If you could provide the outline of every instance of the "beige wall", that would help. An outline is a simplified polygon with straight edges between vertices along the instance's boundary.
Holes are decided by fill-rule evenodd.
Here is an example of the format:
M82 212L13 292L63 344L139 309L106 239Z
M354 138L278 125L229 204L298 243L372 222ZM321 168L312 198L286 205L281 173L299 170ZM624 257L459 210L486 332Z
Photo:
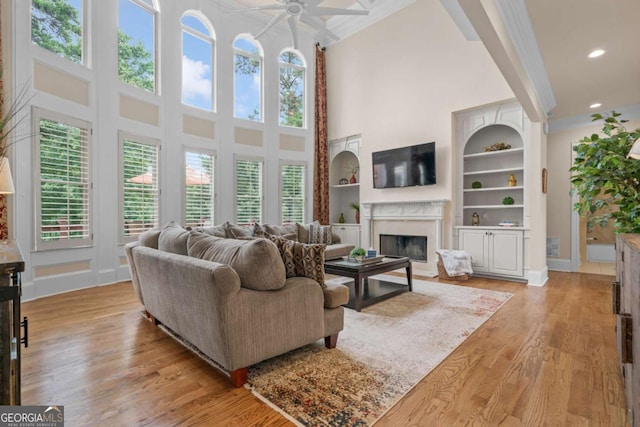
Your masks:
M548 176L547 237L558 237L560 241L560 259L571 259L571 238L570 234L571 224L571 188L569 168L572 164L572 144L577 142L586 136L595 133L601 134L602 122L596 122L596 124L564 131L549 133L548 138L548 155L547 159L549 172ZM627 129L633 129L640 128L640 120L635 120L624 124Z
M362 134L360 181L361 201L401 201L443 199L451 200L453 179L452 160L453 133L452 112L514 97L512 92L481 42L467 42L438 0L421 0L363 31L327 48L327 63L329 140L355 134ZM436 140L437 150L437 185L433 186L396 189L372 189L371 153L383 149L409 145Z

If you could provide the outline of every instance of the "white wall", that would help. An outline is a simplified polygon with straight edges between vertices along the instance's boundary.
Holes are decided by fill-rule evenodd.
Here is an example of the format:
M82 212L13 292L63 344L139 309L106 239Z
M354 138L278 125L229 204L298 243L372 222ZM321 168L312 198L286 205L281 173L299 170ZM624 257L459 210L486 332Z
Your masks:
M264 49L264 95L266 124L233 119L233 40L240 33L258 32L269 19L261 14L223 14L230 6L225 0L157 0L160 12L160 97L119 82L117 75L117 1L91 1L91 66L87 68L68 62L30 42L30 2L22 0L2 0L2 26L11 28L10 49L4 51L5 63L18 77L13 88L36 84L32 105L90 121L94 127L91 154L94 186L92 207L94 244L87 248L34 252L33 150L28 140L17 145L12 160L16 190L13 198L11 235L16 238L25 256L27 269L23 277L25 300L93 285L110 283L128 278L129 272L118 237L118 132L122 131L159 139L162 145L160 161L161 177L160 224L171 220L182 221L183 146L211 149L216 151L216 224L233 219L233 155L240 154L265 157L265 173L264 222L279 223L278 201L279 165L281 160L305 161L308 165L308 189L312 183L313 137L313 92L315 49L311 33L301 28L300 40L301 52L307 63L307 95L308 129L287 129L278 127L278 56L283 49L291 46L288 28L270 30L260 41ZM181 35L180 18L186 10L200 10L214 25L217 43L217 112L206 112L181 105ZM258 146L236 144L233 139L237 128L256 131L261 137ZM26 120L19 130L21 134L33 134L30 120ZM310 218L312 202L310 197L307 205ZM63 84L68 90L58 91Z
M362 134L360 181L360 202L383 201L407 201L445 199L452 201L454 129L452 114L457 111L511 98L513 94L481 42L467 42L446 11L438 0L420 0L361 32L327 48L327 65L329 140L355 134ZM433 186L393 189L373 189L372 180L371 153L378 150L415 144L435 140L437 148L437 184ZM450 248L452 219L453 214L449 207L449 218L445 226L445 246Z

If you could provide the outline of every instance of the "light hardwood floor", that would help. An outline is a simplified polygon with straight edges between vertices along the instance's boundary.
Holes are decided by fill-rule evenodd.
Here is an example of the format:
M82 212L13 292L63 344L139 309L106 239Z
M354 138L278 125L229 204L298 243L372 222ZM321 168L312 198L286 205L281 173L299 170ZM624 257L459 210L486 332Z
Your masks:
M627 426L625 404L615 345L614 319L610 307L610 276L551 272L551 278L545 287L537 288L515 283L474 278L459 285L513 292L515 296L387 413L375 426L452 426L456 425L517 426L566 425ZM29 317L30 347L23 350L23 404L64 405L67 425L160 426L178 425L247 426L278 426L291 424L244 388L234 389L224 376L174 341L140 315L141 308L128 282L83 290L24 303L22 312Z

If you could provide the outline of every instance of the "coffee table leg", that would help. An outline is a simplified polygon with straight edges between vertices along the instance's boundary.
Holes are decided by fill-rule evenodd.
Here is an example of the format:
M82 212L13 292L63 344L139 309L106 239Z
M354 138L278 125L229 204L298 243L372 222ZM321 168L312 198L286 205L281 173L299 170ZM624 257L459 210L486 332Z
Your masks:
M408 283L409 291L412 291L412 264L410 260L407 267L406 266L407 279Z
M360 290L362 278L360 275L357 275L355 279L355 307L357 312L361 312L361 288Z

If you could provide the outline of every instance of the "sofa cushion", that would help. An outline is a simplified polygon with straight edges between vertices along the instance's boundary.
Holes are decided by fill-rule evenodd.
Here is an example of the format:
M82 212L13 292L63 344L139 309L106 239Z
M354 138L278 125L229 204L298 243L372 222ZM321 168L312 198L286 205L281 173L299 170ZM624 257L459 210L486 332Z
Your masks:
M174 221L171 221L163 227L159 234L158 245L158 249L162 251L184 255L187 255L187 240L190 232Z
M196 231L202 232L212 236L224 238L227 237L226 228L222 225L216 225L218 226L206 227L200 227L193 229Z
M332 242L332 225L326 225L326 226L313 223L309 225L309 243L318 243L330 245Z
M294 262L294 246L296 242L285 238L281 236L272 235L263 231L257 232L257 237L267 238L268 239L275 243L279 251L285 267L286 278L298 276L295 263Z
M326 287L323 287L324 301L324 308L335 308L348 303L349 299L349 288L343 284L330 282L326 282Z
M310 243L309 235L310 231L310 225L312 224L305 224L295 223L296 226L298 241L302 243ZM320 225L320 224L317 220L312 223L318 226Z
M144 232L139 236L138 240L140 245L143 246L158 249L159 242L159 238L161 231L159 228L153 228Z
M234 238L247 237L255 236L256 231L262 231L262 227L258 224L254 223L247 225L238 225L231 223L227 221L223 225L226 231L226 237L230 238Z
M285 284L286 276L285 268L278 249L274 243L266 239L238 240L221 238L207 235L193 230L188 236L187 248L189 256L229 265L234 269L240 278L242 287L261 291L281 289Z
M297 240L297 235L297 228L295 224L285 225L275 225L265 224L262 226L262 230L272 235L281 236L292 235L296 235L296 238L285 237L291 240Z

